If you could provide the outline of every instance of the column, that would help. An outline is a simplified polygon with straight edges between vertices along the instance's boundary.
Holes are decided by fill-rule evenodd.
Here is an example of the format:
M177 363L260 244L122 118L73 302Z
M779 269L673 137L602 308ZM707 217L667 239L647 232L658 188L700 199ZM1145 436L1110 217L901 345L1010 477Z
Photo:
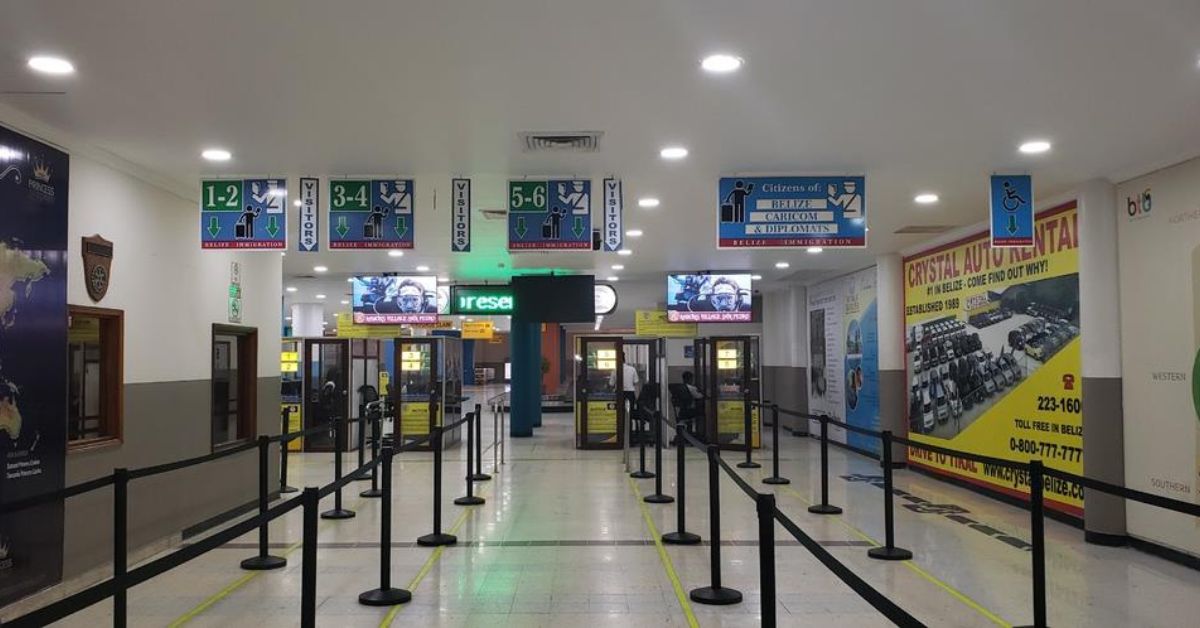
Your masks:
M533 427L541 425L541 336L539 323L513 319L511 323L510 341L511 355L511 402L510 437L532 437Z
M312 303L298 303L291 306L293 337L322 337L323 333L324 310L322 304Z
M880 430L890 430L897 435L906 436L908 431L906 370L904 341L903 298L903 264L900 254L889 254L877 257L876 276L876 297L879 385L879 418ZM895 464L906 464L906 448L900 445L893 445L892 459Z
M799 285L764 294L763 319L762 354L764 390L764 399L777 403L780 407L800 412L807 412L807 374L804 365L807 361L805 289ZM800 433L807 431L807 422L783 415L780 423Z

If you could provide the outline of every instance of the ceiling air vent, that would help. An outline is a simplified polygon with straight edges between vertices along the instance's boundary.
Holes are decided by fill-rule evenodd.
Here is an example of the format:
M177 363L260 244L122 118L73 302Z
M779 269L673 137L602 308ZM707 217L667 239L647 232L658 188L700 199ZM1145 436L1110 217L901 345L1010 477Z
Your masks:
M498 209L482 209L478 212L482 214L485 220L506 220L508 212L506 210Z
M566 152L587 153L599 151L599 141L604 132L591 131L576 132L549 133L543 132L523 132L519 135L524 152Z
M900 228L894 232L897 234L925 235L934 235L944 233L957 227L950 225L911 225Z

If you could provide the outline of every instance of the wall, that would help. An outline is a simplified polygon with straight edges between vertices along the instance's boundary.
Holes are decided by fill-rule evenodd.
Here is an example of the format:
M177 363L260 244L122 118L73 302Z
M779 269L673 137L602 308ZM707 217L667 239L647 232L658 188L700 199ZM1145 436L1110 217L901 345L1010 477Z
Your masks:
M806 289L796 285L763 294L763 334L766 341L763 345L763 364L764 398L786 409L804 413L809 412L809 399L806 386L808 357L803 341L807 334L804 316ZM809 422L787 415L781 415L781 423L800 433L807 431Z

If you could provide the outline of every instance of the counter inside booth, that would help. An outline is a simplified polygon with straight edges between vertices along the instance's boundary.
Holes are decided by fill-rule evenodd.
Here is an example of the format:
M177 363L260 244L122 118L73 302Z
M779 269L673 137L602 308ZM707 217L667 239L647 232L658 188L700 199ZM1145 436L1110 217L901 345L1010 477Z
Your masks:
M385 419L383 427L384 438L403 444L421 439L429 434L434 427L457 421L462 415L462 347L460 339L451 337L427 337L423 338L399 338L394 341L394 356L391 373L387 378L387 395L392 401L394 415ZM449 446L457 443L461 437L461 426L446 432L444 445ZM429 445L421 445L415 449L430 450Z

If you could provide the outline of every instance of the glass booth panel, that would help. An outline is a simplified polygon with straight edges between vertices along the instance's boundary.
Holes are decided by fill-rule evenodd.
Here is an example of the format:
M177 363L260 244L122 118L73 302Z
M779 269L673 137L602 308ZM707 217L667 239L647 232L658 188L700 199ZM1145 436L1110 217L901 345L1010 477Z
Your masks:
M616 375L621 364L618 354L618 339L581 338L578 342L581 359L578 363L579 372L576 379L576 433L577 447L583 449L597 448L602 449L619 448L623 446L623 435L620 425L621 413L618 408L618 383Z

